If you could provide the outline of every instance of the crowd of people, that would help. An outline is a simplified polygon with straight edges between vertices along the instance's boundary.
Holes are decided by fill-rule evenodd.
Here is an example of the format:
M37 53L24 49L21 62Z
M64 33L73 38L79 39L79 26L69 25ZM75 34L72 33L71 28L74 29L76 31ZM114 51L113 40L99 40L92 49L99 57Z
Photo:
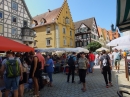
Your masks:
M86 90L86 82L85 80L86 74L90 73L94 73L94 65L100 65L101 73L103 74L105 82L106 82L106 88L109 88L107 87L112 86L111 70L115 68L119 74L120 66L120 60L126 56L127 55L116 49L112 52L109 53L104 50L100 53L97 53L95 54L90 51L91 52L87 53L82 52L77 54L78 53L74 52L71 54L62 54L62 56L58 56L57 54L49 55L51 54L43 55L42 55L40 51L34 52L18 53L20 52L15 53L12 51L11 50L6 52L6 57L3 57L3 59L0 59L1 63L0 71L0 75L1 79L4 79L5 85L5 97L8 97L10 90L13 90L13 97L23 97L24 93L24 84L27 83L29 78L30 78L33 80L33 84L32 88L34 89L33 96L34 97L39 97L39 91L44 88L42 74L43 72L47 73L47 74L49 78L48 86L51 87L53 87L53 83L52 85L53 80L52 76L56 69L56 68L55 64L59 62L60 59L61 65L58 66L60 67L64 65L65 65L65 67L62 71L67 72L67 81L69 84L70 80L70 75L72 75L72 83L75 83L75 71L77 67L78 69L79 79L79 83L82 83L82 87L81 89L84 93ZM68 72L67 70L67 66L68 68ZM108 74L108 79L107 77Z

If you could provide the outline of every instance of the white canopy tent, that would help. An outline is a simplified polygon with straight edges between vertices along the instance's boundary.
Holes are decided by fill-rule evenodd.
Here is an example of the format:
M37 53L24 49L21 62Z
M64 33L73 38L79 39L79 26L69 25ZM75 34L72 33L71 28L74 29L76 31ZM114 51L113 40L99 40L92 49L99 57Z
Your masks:
M109 51L109 49L102 47L100 48L95 51L100 52L103 50Z
M117 46L112 48L114 51L114 49L123 50L130 50L130 45L126 45L122 46Z
M130 45L130 35L126 35L128 36L123 36L113 40L109 43L108 42L107 46L119 46L126 45Z
M87 49L78 47L79 48L37 48L34 50L40 50L40 52L54 52L59 51L72 52L78 52L76 53L82 52L89 53L89 49L88 51Z

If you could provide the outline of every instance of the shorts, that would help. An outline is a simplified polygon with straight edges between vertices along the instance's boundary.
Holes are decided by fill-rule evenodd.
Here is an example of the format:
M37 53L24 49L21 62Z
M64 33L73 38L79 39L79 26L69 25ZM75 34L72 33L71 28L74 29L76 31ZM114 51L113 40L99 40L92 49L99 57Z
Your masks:
M19 85L26 83L27 83L27 73L25 72L23 72L23 80L19 82Z
M12 90L10 89L17 90L19 86L19 83L20 77L13 78L9 78L5 76L4 77L4 78L6 90Z
M120 64L120 60L115 60L114 64L115 62L115 66L119 66Z
M90 61L92 62L89 62L90 66L90 68L93 68L94 64L94 61Z

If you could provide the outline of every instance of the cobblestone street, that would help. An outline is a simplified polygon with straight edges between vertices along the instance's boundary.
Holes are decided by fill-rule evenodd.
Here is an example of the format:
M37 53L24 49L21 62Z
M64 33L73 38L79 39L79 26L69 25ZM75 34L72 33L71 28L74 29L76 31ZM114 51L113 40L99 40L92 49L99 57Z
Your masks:
M103 76L97 66L96 69L94 73L93 74L89 74L86 76L86 80L87 90L86 92L82 92L81 89L81 84L78 84L79 78L77 75L75 78L76 83L68 83L66 82L67 78L67 75L61 73L57 74L54 74L53 77L53 81L54 79L53 84L54 86L53 87L49 87L45 86L43 90L40 93L40 97L117 97L116 91L117 91L116 81L115 79L115 75L113 71L113 85L115 86L108 88L105 87L105 83L103 77ZM30 97L27 95L27 93L25 97Z

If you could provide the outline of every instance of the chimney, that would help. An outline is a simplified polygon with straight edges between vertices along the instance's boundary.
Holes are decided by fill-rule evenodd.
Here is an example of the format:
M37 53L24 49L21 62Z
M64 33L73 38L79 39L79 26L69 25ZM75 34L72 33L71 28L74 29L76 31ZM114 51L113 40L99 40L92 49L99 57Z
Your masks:
M48 8L48 12L51 12L50 8L49 10Z

